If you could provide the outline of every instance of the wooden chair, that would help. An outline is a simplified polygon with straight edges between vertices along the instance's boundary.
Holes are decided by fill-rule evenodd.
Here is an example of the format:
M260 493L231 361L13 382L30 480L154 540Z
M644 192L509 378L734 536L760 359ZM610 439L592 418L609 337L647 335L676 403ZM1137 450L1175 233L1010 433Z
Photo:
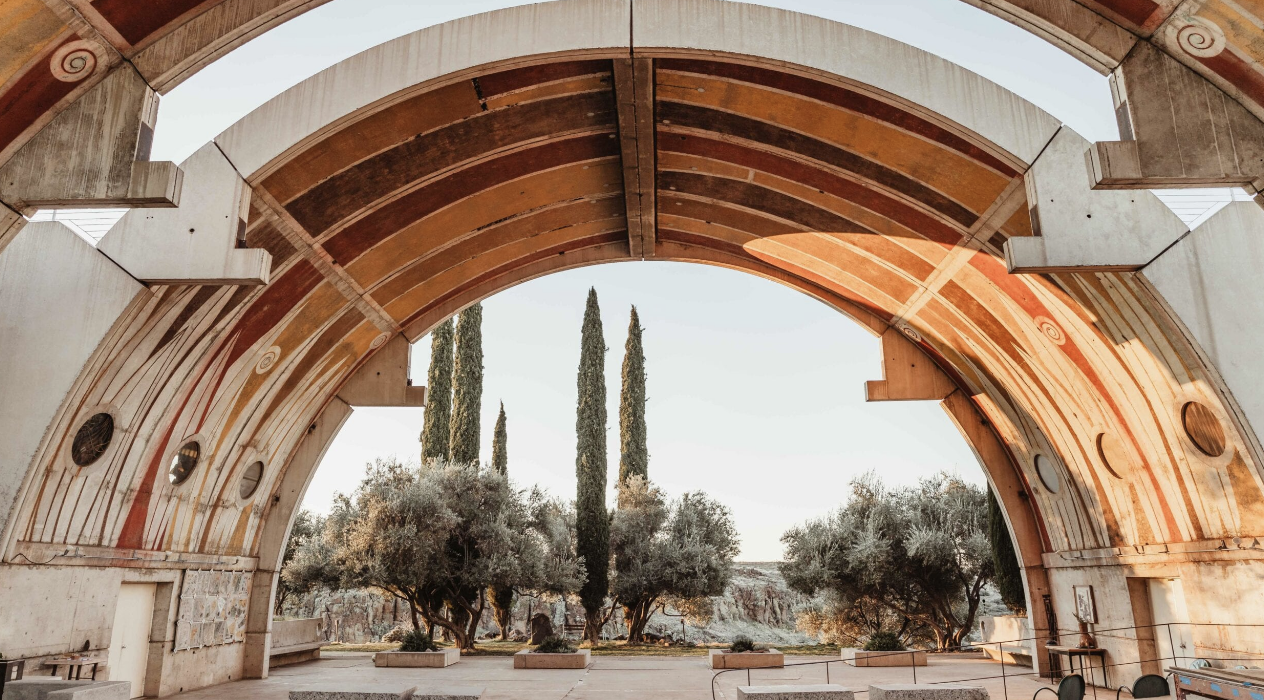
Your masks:
M1081 700L1085 697L1086 685L1083 677L1077 674L1073 674L1064 677L1059 684L1057 692L1050 688L1039 688L1033 696L1033 700L1038 696L1040 692L1049 692L1055 694L1059 700Z
M1121 685L1117 691L1117 700L1120 700L1121 692L1129 692L1132 697L1137 699L1146 698L1163 697L1170 694L1170 688L1167 680L1164 676L1153 674L1146 674L1137 679L1131 688Z

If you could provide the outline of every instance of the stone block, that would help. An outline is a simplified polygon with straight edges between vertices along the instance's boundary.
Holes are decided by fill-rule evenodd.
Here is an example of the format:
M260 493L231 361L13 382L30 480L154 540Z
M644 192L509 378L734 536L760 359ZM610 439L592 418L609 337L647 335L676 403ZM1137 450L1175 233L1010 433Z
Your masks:
M841 658L846 661L850 661L856 667L895 667L926 666L928 662L927 652L923 651L913 650L897 652L893 651L867 651L862 649L844 648L841 652Z
M885 684L869 686L869 700L989 700L989 695L984 687L958 684Z
M784 666L784 657L783 653L775 649L751 652L731 652L720 649L713 649L710 653L710 664L712 669L740 669L779 668Z
M29 678L5 683L3 700L128 700L131 696L131 683L126 681L67 680L52 678Z
M744 686L738 686L737 691L738 700L854 700L855 690L836 684L819 684L815 685Z
M571 653L539 653L529 650L523 650L514 654L514 669L586 669L590 662L590 649L581 649Z
M454 647L431 652L403 652L399 651L379 652L374 655L374 665L378 667L435 668L441 668L457 663L460 659L460 650Z

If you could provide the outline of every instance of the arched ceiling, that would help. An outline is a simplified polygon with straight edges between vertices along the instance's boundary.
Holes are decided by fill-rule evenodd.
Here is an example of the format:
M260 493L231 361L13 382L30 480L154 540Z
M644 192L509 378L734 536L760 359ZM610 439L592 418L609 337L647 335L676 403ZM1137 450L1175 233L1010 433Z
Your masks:
M1033 509L1041 550L1081 556L1109 548L1189 542L1264 530L1264 477L1214 377L1138 275L1118 272L1010 275L1000 252L1006 238L1032 236L1017 127L1041 117L959 79L982 103L1007 147L924 107L851 79L752 55L666 49L637 56L590 50L533 56L446 73L376 100L326 123L304 123L301 139L250 149L251 138L287 134L292 122L247 122L222 140L225 154L249 153L261 167L241 167L254 188L245 244L270 251L273 269L266 287L158 286L135 303L96 353L55 423L13 527L18 549L40 543L255 556L270 505L233 496L241 470L258 459L265 463L263 494L274 490L303 435L350 375L397 332L414 341L459 308L527 279L575 266L647 258L721 265L778 280L828 303L877 333L896 328L937 361L1004 442L1009 460L992 478L1016 479ZM96 467L79 469L65 456L77 425L105 405L126 437ZM1224 450L1212 457L1192 443L1181 422L1182 406L1192 401L1204 405L1223 433ZM184 485L169 485L163 465L190 438L201 443L204 465ZM302 101L283 95L265 116L316 119ZM1038 461L1055 474L1059 489L1042 485Z
M0 136L0 163L7 159L57 113L75 101L113 69L133 70L153 89L163 93L220 56L270 28L321 4L326 0L183 0L153 4L116 0L10 0L0 7ZM1264 119L1264 2L1258 0L964 0L1042 36L1105 74L1116 69L1138 42L1150 42L1220 87L1258 116ZM638 0L649 9L662 1ZM611 4L626 5L631 0L610 0Z

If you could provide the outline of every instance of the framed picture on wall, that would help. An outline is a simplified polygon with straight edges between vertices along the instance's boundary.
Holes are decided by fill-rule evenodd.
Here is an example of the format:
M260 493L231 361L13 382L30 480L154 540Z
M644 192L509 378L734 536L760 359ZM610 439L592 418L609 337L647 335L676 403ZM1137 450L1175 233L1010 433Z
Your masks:
M1097 620L1092 586L1086 585L1082 586L1073 586L1073 592L1075 604L1076 617L1080 620L1091 623L1097 623Z

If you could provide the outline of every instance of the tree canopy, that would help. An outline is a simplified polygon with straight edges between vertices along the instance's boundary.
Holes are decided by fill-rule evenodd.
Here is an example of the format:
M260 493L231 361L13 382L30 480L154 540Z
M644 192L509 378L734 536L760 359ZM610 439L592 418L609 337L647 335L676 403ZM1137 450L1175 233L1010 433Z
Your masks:
M461 311L456 327L455 338L455 358L452 371L452 412L450 428L449 461L457 463L475 463L479 461L481 425L481 400L483 388L482 304L475 304Z
M619 480L620 484L636 474L648 480L648 457L646 413L646 385L645 362L641 326L636 308L632 306L622 369L622 384L620 398L620 459Z
M695 611L709 607L709 597L722 594L731 579L733 561L739 550L739 541L729 509L699 492L688 493L669 503L660 490L639 475L633 475L619 485L619 507L614 513L611 528L611 548L616 565L610 592L624 609L629 644L642 641L645 626L651 616L667 602L682 610Z
M606 506L607 466L607 450L606 435L607 420L604 358L606 350L596 290L589 289L581 335L581 350L577 386L577 442L576 465L577 489L576 502L578 555L584 560L587 576L578 594L586 614L585 637L596 644L606 620L605 603L609 588L609 514Z
M484 591L490 586L557 592L577 589L584 571L570 548L568 510L535 491L528 494L514 489L504 476L489 467L433 460L418 468L378 459L352 496L338 495L321 537L309 540L296 554L295 561L309 562L305 581L312 585L335 580L342 587L372 587L407 602L415 630L423 621L447 629L460 647L472 650L475 626L486 604ZM464 617L443 614L439 601L464 612ZM291 576L298 582L298 570Z
M422 461L433 459L446 459L449 453L452 403L452 385L454 341L454 322L449 318L438 325L432 333L431 359L427 374L426 401L423 428L420 438Z
M787 549L781 569L789 588L810 595L825 594L828 603L824 614L832 619L820 624L858 636L882 630L898 632L907 640L930 635L940 649L956 648L972 628L984 584L995 575L987 531L987 507L985 491L946 473L924 480L916 487L887 489L873 473L854 480L847 505L828 516L794 528L782 536Z

